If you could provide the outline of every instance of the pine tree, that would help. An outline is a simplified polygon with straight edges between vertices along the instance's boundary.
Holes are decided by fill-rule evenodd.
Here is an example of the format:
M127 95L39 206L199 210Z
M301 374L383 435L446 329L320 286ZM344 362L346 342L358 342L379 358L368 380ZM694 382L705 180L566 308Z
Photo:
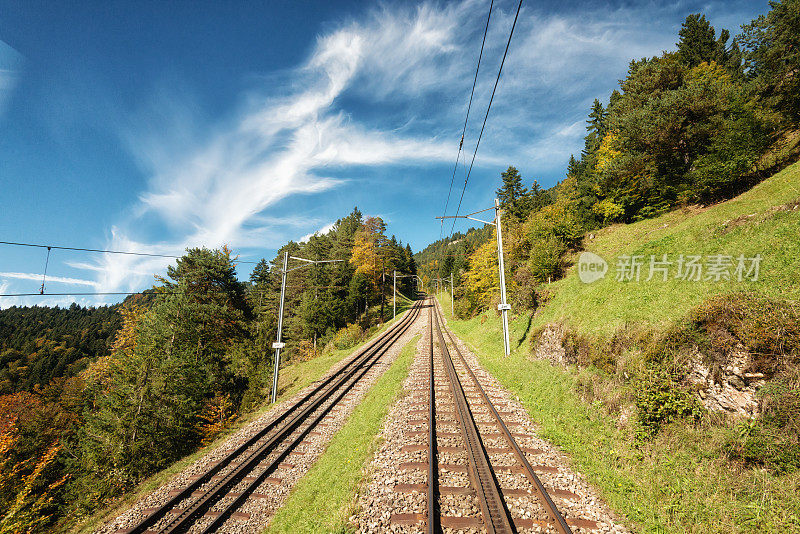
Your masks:
M501 173L502 185L496 192L502 208L510 215L517 218L521 218L525 216L528 202L528 193L526 189L522 184L522 178L517 169L510 165L507 170Z
M741 53L736 42L729 48L727 43L731 33L725 29L720 30L719 37L715 37L715 29L704 16L698 13L687 16L679 33L680 40L677 44L679 60L688 67L694 67L704 62L708 63L715 62L719 65L724 67L731 73L738 76L742 74L741 61Z
M590 155L596 151L607 131L607 123L608 113L598 99L594 99L587 123L587 129L588 133L585 139L584 155Z
M99 392L94 402L98 409L88 418L82 443L84 453L81 461L95 476L98 494L111 493L127 488L191 450L201 439L196 423L207 403L217 395L229 395L237 406L247 385L232 367L229 355L232 347L248 338L245 319L251 314L244 297L243 284L237 280L234 264L227 249L210 251L204 248L191 250L166 270L171 280L164 279L159 291L162 297L141 317L126 317L126 321L137 321L123 332L136 331L136 342L120 341L109 363L108 387Z
M267 281L269 272L269 265L267 261L262 258L255 267L252 272L250 276L250 280L253 284L258 285Z
M715 53L717 50L717 43L715 39L715 31L705 16L698 13L688 15L679 32L680 39L677 44L678 50L678 55L681 62L690 67L694 67L702 62L711 62L715 57Z

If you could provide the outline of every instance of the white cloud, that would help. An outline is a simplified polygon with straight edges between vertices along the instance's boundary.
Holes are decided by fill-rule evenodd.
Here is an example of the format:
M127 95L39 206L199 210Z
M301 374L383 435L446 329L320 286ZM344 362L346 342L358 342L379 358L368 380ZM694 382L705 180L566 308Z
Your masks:
M326 169L451 160L452 148L432 135L406 136L392 129L383 129L354 121L349 113L337 107L336 100L358 80L376 79L375 91L423 90L438 78L427 58L457 52L451 38L458 23L447 15L455 9L441 10L425 5L416 10L399 13L373 11L365 24L354 23L319 38L309 59L290 73L295 84L303 89L282 95L267 95L259 105L251 105L226 125L218 125L208 139L198 143L181 125L155 129L148 119L147 135L139 135L135 128L123 133L138 161L152 174L146 191L142 193L130 219L113 228L107 247L133 251L146 248L133 237L144 222L163 225L175 238L147 250L181 250L188 246L252 246L256 244L278 246L286 235L266 211L288 196L318 194L340 187L347 181L327 175ZM94 267L100 270L97 283L105 290L138 287L144 280L138 273L151 269L162 270L167 263L156 259L106 255ZM191 122L184 107L162 112L173 120ZM167 143L158 141L164 131L172 133Z
M0 297L0 309L3 309L18 305L20 305L20 297L4 297ZM0 295L8 294L13 292L10 283L4 280L0 280Z
M86 280L66 277L51 276L47 276L45 280L46 284L54 283L70 285L79 285L95 287L98 285L95 281ZM34 280L38 282L41 282L43 278L42 274L14 272L0 272L0 279L6 278L28 280Z
M11 47L2 41L0 41L0 113L1 115L9 98L17 84L24 61L24 57Z
M336 223L332 222L325 225L318 230L305 235L300 238L297 242L308 242L309 239L315 235L324 235L333 229Z

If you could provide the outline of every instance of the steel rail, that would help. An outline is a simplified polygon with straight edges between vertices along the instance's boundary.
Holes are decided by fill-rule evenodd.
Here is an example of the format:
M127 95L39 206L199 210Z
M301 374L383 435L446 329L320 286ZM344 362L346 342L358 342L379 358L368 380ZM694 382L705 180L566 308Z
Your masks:
M429 351L429 387L428 442L429 446L428 455L427 516L427 534L438 534L441 530L440 508L438 496L439 492L438 475L438 448L436 432L436 425L434 355L433 322L433 310L429 310L428 317ZM435 306L434 298L429 298L430 307Z
M541 481L534 471L523 452L507 427L468 363L458 346L450 330L444 329L457 355L473 381L490 412L500 427L501 431L517 459L523 466L524 473L533 484L535 492L540 499L548 516L546 520L553 525L560 534L572 534L572 531L563 516L558 510L555 504ZM436 308L437 314L441 313L437 303Z
M342 367L323 380L318 381L317 385L300 399L285 409L280 415L218 462L210 469L181 491L155 510L129 530L129 534L143 534L152 526L165 517L178 503L190 497L220 471L237 459L245 454L247 450L286 420L291 415L299 410L301 406L311 400L332 382L350 373L349 377L358 369L359 364L369 359L370 354L384 346L389 338L393 337L398 330L413 322L419 314L420 304L416 302L409 314L396 324L356 352ZM324 401L325 392L317 400L319 405Z
M315 416L311 423L289 442L282 452L277 455L254 480L250 481L245 489L215 517L213 521L200 532L206 534L216 531L246 500L306 436L328 413L361 379L372 367L411 326L420 313L420 308L415 307L413 311L413 317L400 328L390 342L383 345L351 375L352 380L341 389L334 387L331 391L338 391L331 403ZM274 446L271 450L267 451L257 460L253 459L241 465L225 479L219 482L216 495L206 498L204 503L192 514L195 518L213 505L217 498L222 496L240 482L247 473L257 466L264 456L274 451ZM165 531L165 534L180 530L192 520L176 524L175 529ZM287 432L285 438L292 434L296 427L291 432ZM315 409L306 415L312 414Z
M434 301L434 322L437 332L443 360L454 399L455 410L464 437L469 463L469 473L472 484L479 498L484 525L488 534L503 534L516 532L514 525L504 499L499 483L496 478L461 384L451 358L439 323L438 308Z

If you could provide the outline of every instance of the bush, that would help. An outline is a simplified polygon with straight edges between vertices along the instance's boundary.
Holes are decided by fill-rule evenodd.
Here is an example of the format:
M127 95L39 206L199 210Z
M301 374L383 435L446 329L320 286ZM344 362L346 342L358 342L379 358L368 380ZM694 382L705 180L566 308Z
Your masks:
M351 324L337 332L333 339L333 344L336 349L342 350L351 348L360 342L363 337L363 329L357 324Z
M568 248L575 249L580 245L586 231L584 222L576 216L574 206L564 201L546 206L528 218L524 225L525 230L531 243L548 238L555 238L565 244Z
M514 273L509 286L509 299L512 306L516 309L535 309L537 302L536 286L538 281L530 269L526 265L521 265Z
M744 371L772 374L779 371L783 367L797 363L800 355L800 307L795 303L744 292L714 296L692 310L689 319L708 333L712 352L726 354L738 340L752 353L752 364Z
M671 422L682 419L699 419L703 410L693 394L680 385L674 374L663 369L652 370L638 384L635 402L639 427L636 434L641 438L649 438L655 435L662 426Z
M563 257L567 249L566 245L559 239L553 236L548 236L533 242L530 253L529 265L531 274L536 281L540 283L546 282L550 279L556 280L561 276L564 265L564 261Z
M739 436L726 444L726 451L730 459L742 461L745 465L764 467L777 474L789 473L800 469L800 370L794 369L787 372L780 378L764 386L759 392L761 399L761 413L759 417L740 425Z
M797 441L797 435L793 436L778 429L758 424L752 426L744 424L740 433L743 436L726 444L729 459L742 461L745 465L752 466L764 467L776 474L786 474L797 470L800 466L800 445Z

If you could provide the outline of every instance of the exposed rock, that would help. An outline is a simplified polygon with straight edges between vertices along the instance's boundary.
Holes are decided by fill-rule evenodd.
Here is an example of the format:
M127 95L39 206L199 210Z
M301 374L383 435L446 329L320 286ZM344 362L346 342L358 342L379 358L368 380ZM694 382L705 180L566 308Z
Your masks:
M728 356L728 362L718 373L714 373L704 361L702 354L696 352L691 359L687 382L697 388L699 396L704 406L711 411L721 411L751 417L758 413L759 405L756 399L756 392L765 382L763 373L746 373L742 372L750 362L750 353L739 343Z
M539 359L548 360L552 363L558 365L567 365L573 363L567 355L564 345L566 330L563 325L556 323L550 323L544 327L544 330L535 344L534 349L534 358Z
M736 346L727 354L723 365L719 365L714 369L706 363L702 354L698 350L691 356L685 384L695 390L703 405L710 411L725 412L750 417L756 415L760 407L755 394L765 383L765 374L758 372L744 372L751 363L751 355L743 345L737 342ZM576 363L565 348L565 340L568 332L562 324L551 323L545 326L538 340L534 343L533 356L537 359L547 360L556 365L566 366ZM620 417L621 425L630 416L623 411Z

